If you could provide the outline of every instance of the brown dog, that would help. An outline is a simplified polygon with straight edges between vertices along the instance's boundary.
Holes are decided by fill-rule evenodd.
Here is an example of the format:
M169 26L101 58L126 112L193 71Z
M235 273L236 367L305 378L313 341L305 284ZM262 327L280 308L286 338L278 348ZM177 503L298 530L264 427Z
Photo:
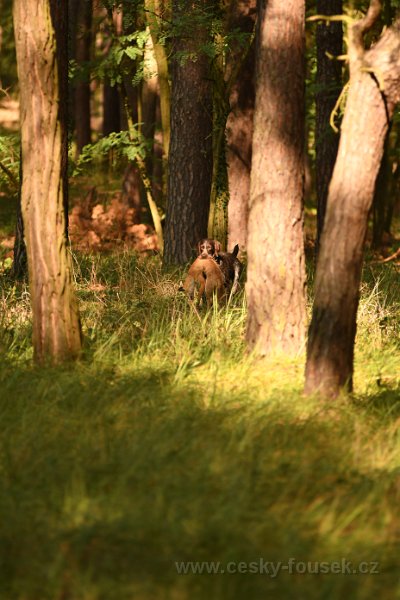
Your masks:
M232 252L220 252L216 255L215 259L221 270L224 276L226 287L232 297L237 291L239 284L239 280L243 267L243 265L237 257L239 250L239 245L236 244Z
M208 239L203 239L199 241L197 245L198 257L204 259L209 257L214 258L220 253L221 249L221 244L216 240L206 238Z
M228 293L233 296L237 291L239 284L239 280L243 267L237 256L239 252L239 247L237 243L232 252L221 252L221 244L216 240L207 238L202 240L197 244L198 256L199 258L204 259L209 257L214 259L219 266L223 274L226 288Z
M193 300L195 295L196 289L199 300L205 294L208 308L212 306L214 292L219 302L225 294L224 278L223 274L217 263L211 258L202 258L198 257L194 262L189 269L188 274L183 284L183 290L188 294L189 298Z

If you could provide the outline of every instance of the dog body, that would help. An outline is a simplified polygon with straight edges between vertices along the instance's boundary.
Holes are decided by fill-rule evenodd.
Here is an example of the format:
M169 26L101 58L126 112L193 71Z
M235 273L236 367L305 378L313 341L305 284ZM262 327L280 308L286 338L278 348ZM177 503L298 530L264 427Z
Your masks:
M239 250L239 246L237 243L231 253L225 252L219 252L215 259L219 266L224 276L225 281L229 290L230 295L233 296L237 291L239 283L239 279L243 268L242 264L237 257Z
M237 257L239 250L238 244L236 244L232 252L221 252L221 244L216 240L206 238L200 241L197 246L199 258L204 259L208 257L213 258L220 268L223 274L226 288L230 295L234 295L237 291L239 283L239 278L243 268L242 264Z
M225 282L223 272L213 258L204 258L198 257L191 266L187 276L183 284L183 288L193 301L195 295L196 289L199 299L205 294L208 308L212 306L214 292L218 300L222 299L225 293Z

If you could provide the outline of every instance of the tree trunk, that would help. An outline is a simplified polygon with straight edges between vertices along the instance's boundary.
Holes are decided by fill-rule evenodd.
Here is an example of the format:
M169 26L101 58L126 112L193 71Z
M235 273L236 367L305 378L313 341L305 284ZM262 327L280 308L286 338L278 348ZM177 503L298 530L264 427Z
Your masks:
M209 61L202 48L209 39L209 28L204 22L204 15L202 11L209 3L205 0L196 2L192 0L173 0L172 4L175 23L179 25L184 17L185 29L179 32L174 41L174 54L172 62L171 135L169 157L168 197L166 216L164 264L184 264L192 258L193 250L200 239L206 237L212 174L212 86L209 73ZM190 20L186 17L190 13Z
M155 58L157 63L157 69L160 92L160 103L164 160L167 161L169 153L170 135L170 89L167 54L164 45L160 44L159 38L162 31L162 19L167 11L168 2L164 0L145 0L146 16L153 44Z
M246 58L239 72L237 81L234 85L230 95L230 106L231 110L227 122L227 153L229 192L228 217L228 251L232 250L237 243L242 251L246 250L247 241L247 228L250 191L250 179L252 152L253 121L255 97L254 81L255 65L255 45L253 41ZM255 17L252 9L256 7L254 2L248 2L244 5L238 5L233 25L249 33L253 30Z
M394 198L391 194L391 189L393 181L392 170L392 166L390 158L390 149L391 143L389 130L386 137L383 156L377 178L373 203L373 225L372 244L375 249L381 248L383 244L383 238L385 233L390 233L391 219L393 208L393 202ZM385 26L390 27L393 16L393 11L390 0L385 0L383 4L382 18Z
M105 80L103 90L103 125L102 127L103 135L106 136L114 132L119 132L121 129L121 118L120 120L121 103L119 91L116 86L112 86Z
M372 0L367 16L351 26L349 33L350 84L345 112L342 125L338 155L330 185L326 217L322 235L316 275L314 307L308 342L305 391L309 393L318 392L327 397L336 397L342 388L352 391L354 345L364 242L366 236L368 217L373 198L375 183L383 153L385 139L395 106L400 99L400 20L384 32L378 42L367 52L363 46L363 35L374 23L379 15L381 2Z
M342 54L343 39L342 22L331 22L319 24L316 33L317 55L317 69L316 82L317 86L316 101L316 129L315 133L316 163L317 220L316 254L317 254L325 215L329 183L331 178L336 159L339 140L339 134L334 131L330 124L330 117L340 93L342 85L341 69L341 63L333 58ZM317 0L317 13L324 15L341 15L343 10L343 0Z
M388 131L384 146L384 151L379 171L376 181L373 204L373 221L372 244L376 250L382 247L384 233L389 233L390 229L390 220L388 217L392 211L391 184L392 174L391 169L392 165L389 156L389 138L390 134ZM389 222L389 228L386 227Z
M256 105L254 117L253 151L248 231L248 279L246 287L248 302L247 340L249 348L262 355L276 352L297 353L304 347L306 317L305 300L305 265L303 231L304 141L304 125L305 103L304 94L305 72L305 9L304 0L287 0L284 4L279 0L262 0L259 4L257 39Z
M158 89L157 64L155 59L152 39L150 36L146 43L144 55L144 78L140 87L140 99L139 106L140 110L139 123L143 123L140 127L141 134L148 140L153 140L152 152L147 155L145 161L146 172L152 184L152 190L154 190L154 175L153 170L155 161L154 152L154 139L156 127L156 112L158 97Z
M66 137L62 135L61 116L66 112L59 109L66 100L59 95L59 79L66 78L66 72L59 75L56 57L56 42L54 30L65 17L65 4L54 3L52 12L57 21L54 28L51 17L49 0L15 0L13 10L20 92L22 158L23 159L22 208L28 259L28 267L33 317L33 334L34 356L37 363L51 362L56 363L78 356L81 346L81 336L78 310L72 283L72 266L65 235L64 189L63 182L66 178L66 163L63 159Z
M82 71L81 75L75 86L75 120L77 151L78 156L81 152L83 147L91 142L90 103L90 79L89 74L83 71L87 69L91 54L92 0L84 0L79 2L77 7L78 13L77 13L75 57L78 64Z
M26 247L24 239L24 229L21 206L21 192L23 176L22 154L20 151L19 181L19 186L17 199L16 222L15 238L13 252L13 263L12 276L16 279L24 279L27 275L27 260Z

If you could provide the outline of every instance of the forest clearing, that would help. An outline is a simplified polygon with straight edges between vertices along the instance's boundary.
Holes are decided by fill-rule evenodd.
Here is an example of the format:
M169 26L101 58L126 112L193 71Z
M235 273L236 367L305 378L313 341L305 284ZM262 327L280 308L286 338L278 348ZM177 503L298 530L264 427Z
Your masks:
M400 2L318 0L278 2L185 0L76 1L35 0L35 10L22 0L1 0L0 5L0 476L0 600L289 599L400 598L399 568L400 532ZM219 277L214 297L192 299L181 289L191 265L202 260L199 242L212 241L209 260ZM236 293L219 260L237 247L242 268Z

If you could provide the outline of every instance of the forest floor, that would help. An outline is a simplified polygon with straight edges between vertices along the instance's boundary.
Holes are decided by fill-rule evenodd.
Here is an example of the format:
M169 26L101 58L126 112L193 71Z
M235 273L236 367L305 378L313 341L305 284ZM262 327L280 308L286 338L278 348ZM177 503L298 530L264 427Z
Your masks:
M76 366L36 369L31 362L32 354L29 297L26 283L15 284L9 279L5 260L0 275L0 409L2 429L0 440L0 598L6 600L81 600L282 599L399 599L400 501L400 284L397 264L367 261L364 268L355 357L355 394L328 404L302 396L305 357L259 361L245 352L244 333L246 310L243 290L228 308L195 311L177 291L183 270L162 271L159 258L121 249L111 252L73 254L85 344L83 357ZM9 239L12 213L0 197L0 236ZM2 247L0 259L10 251Z

